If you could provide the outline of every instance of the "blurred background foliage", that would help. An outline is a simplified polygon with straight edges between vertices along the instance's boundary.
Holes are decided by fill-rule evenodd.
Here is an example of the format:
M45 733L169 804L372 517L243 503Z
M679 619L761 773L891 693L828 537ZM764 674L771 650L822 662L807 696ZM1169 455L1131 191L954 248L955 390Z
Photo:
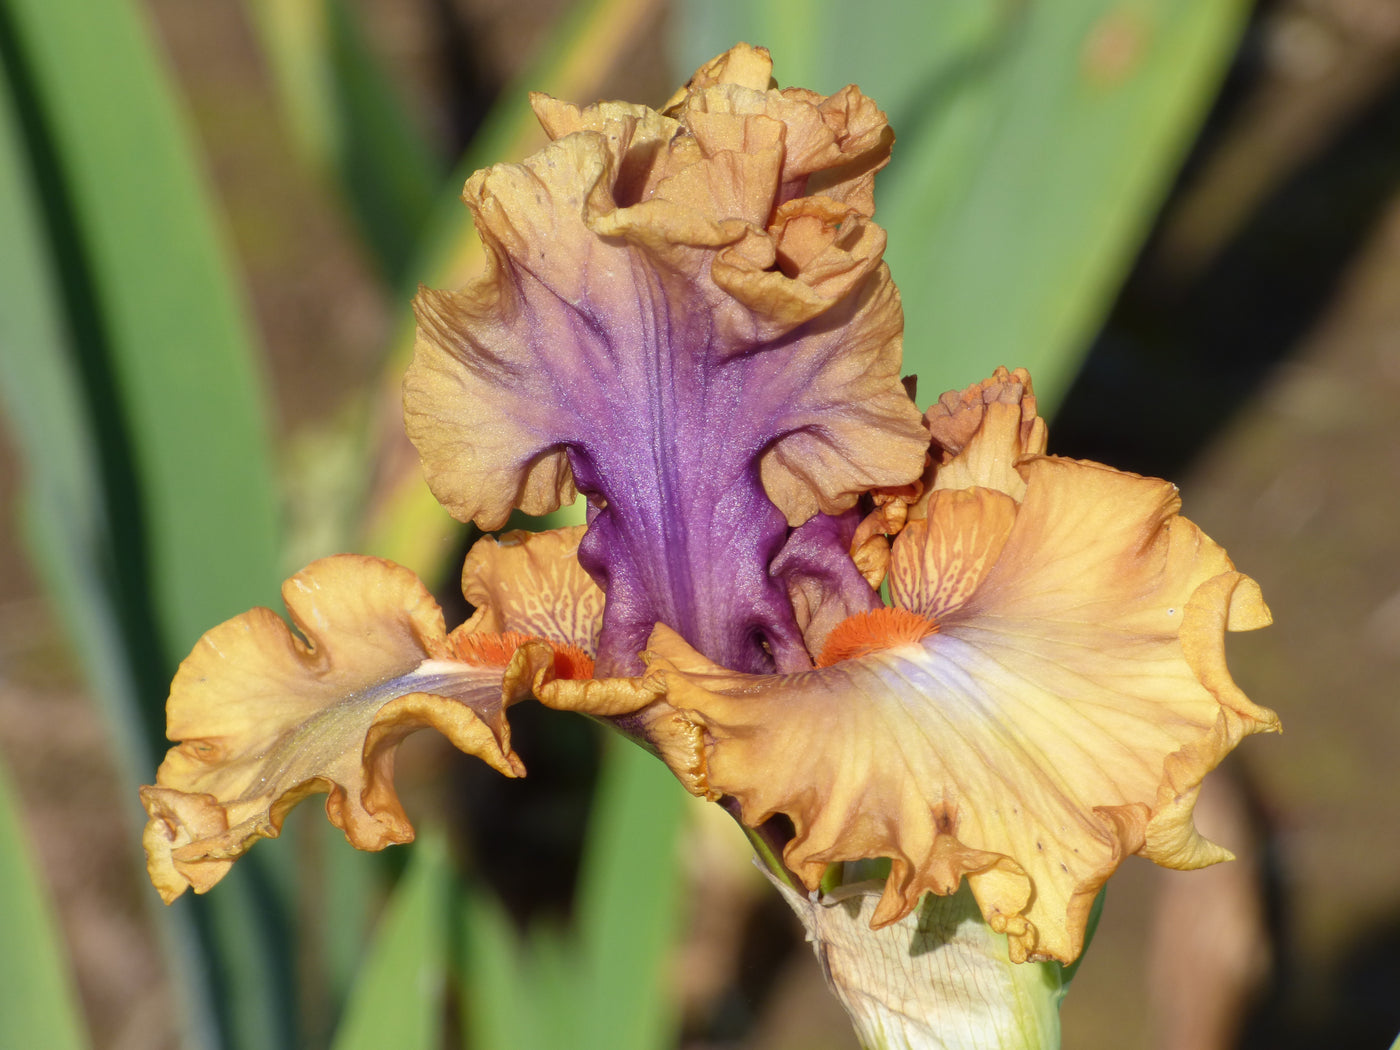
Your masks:
M885 107L900 139L877 200L906 309L906 372L918 373L921 403L1005 364L1030 366L1053 423L1052 449L1182 481L1188 510L1266 587L1279 624L1232 649L1246 691L1283 713L1289 736L1248 748L1203 799L1201 824L1241 854L1242 863L1180 878L1129 865L1115 880L1101 932L1066 1007L1066 1045L1081 1047L1377 1046L1400 1029L1400 833L1393 751L1400 720L1392 682L1400 656L1396 481L1400 479L1400 10L1389 0L937 0L879 0L857 15L832 0L419 0L403 3L339 0L0 0L0 494L0 750L0 1046L131 1048L848 1048L854 1045L789 917L747 866L742 839L713 808L690 802L657 763L567 717L513 716L531 778L509 784L425 738L405 745L398 778L421 842L379 857L353 853L309 804L207 897L162 908L142 879L135 784L150 781L163 746L163 698L174 667L204 629L256 603L277 606L280 579L313 557L349 548L395 558L422 574L457 618L456 569L470 536L429 498L398 423L398 383L412 339L406 307L415 285L460 286L482 260L458 191L470 170L540 146L524 93L661 102L696 65L742 38L772 48L779 81L829 92L854 81Z

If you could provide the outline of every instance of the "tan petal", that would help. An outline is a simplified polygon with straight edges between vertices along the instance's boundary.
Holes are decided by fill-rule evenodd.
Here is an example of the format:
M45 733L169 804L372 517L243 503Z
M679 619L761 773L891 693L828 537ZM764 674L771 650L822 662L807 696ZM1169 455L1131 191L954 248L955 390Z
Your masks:
M1018 500L1024 496L1024 483L1014 467L1023 457L1045 453L1047 436L1044 421L1037 416L1030 375L1023 368L1011 372L1000 366L991 378L960 391L946 392L925 414L924 421L932 436L935 456L931 489L986 487L1002 491ZM921 502L911 514L919 518L925 513Z
M679 89L661 109L665 113L672 116L694 94L719 85L736 85L755 91L766 91L773 86L771 56L767 48L753 46L741 42L726 52L712 59L697 69L685 86Z
M657 628L648 676L664 687L665 703L704 734L700 793L734 796L751 826L784 812L796 828L783 859L813 889L830 862L884 856L893 862L876 924L907 915L924 892L949 893L966 876L989 923L1010 936L1013 958L1076 958L1093 896L1124 856L1135 852L1172 867L1196 867L1229 856L1194 832L1190 812L1201 779L1245 734L1278 728L1274 714L1249 702L1230 679L1223 658L1223 630L1258 626L1268 618L1253 582L1235 571L1223 551L1177 513L1173 486L1089 464L1038 457L1021 465L1027 495L1019 508L1001 491L942 492L930 501L927 526L907 528L895 545L893 576L916 609L941 612L937 631L805 674L745 677L714 666L665 629Z
M467 625L471 630L487 632L517 632L596 654L605 595L578 563L578 545L586 530L582 525L537 533L510 531L495 538L487 537L475 544L464 563L462 577L463 596L478 609Z
M312 793L327 793L327 814L357 848L376 850L414 836L393 789L392 774L397 743L414 730L430 726L507 776L524 775L523 765L511 749L505 709L556 673L556 652L542 641L506 636L446 635L440 610L413 573L387 562L358 556L338 556L315 563L285 583L282 595L300 638L269 609L254 609L207 632L178 670L167 707L169 736L180 743L165 756L154 786L141 789L150 819L144 837L152 880L167 901L190 886L203 893L259 838L276 837L291 806Z

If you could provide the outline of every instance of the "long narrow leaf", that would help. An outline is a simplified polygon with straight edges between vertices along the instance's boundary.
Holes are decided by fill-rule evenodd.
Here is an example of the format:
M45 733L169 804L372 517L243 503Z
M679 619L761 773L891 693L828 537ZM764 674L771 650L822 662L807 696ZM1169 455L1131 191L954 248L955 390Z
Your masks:
M36 498L32 529L51 585L75 628L81 649L98 648L88 667L99 690L141 699L142 725L119 715L115 737L128 743L122 769L151 768L149 752L162 734L164 694L175 661L209 625L275 594L277 542L267 436L245 317L229 277L210 209L168 87L140 20L124 0L15 0L0 9L0 39L42 195L41 209L54 248L66 328L51 377L68 392L28 446L33 474L46 471L50 446L94 451L94 461L67 463L65 483L102 496L100 514L79 519L70 532L49 527L59 505ZM219 990L203 1000L218 1009L224 1035L216 1037L193 998L187 1036L197 1045L221 1038L236 1046L273 1048L293 1042L287 953L274 942L288 919L284 889L261 858L253 858L201 908L182 902L185 923L194 916L219 949L210 966ZM194 988L203 970L186 950L193 940L174 912L172 971ZM39 375L32 356L54 349L34 343L12 348L26 376ZM91 540L105 528L111 537L94 551Z
M165 657L182 656L208 626L275 595L277 528L267 425L253 357L251 334L174 99L139 18L125 0L12 0L6 6L17 44L32 76L35 105L48 132L91 286L96 319L87 332L105 341L82 352L105 354L114 388L105 392L129 441L139 491L120 495L140 500L138 515L147 535L146 550L122 552L145 563Z
M445 841L438 835L424 835L414 846L409 867L387 906L348 1003L346 1013L334 1042L334 1050L438 1050L442 1043L450 921L449 895L451 876Z
M657 759L624 740L610 735L592 811L576 903L576 931L582 1014L574 1032L578 1050L653 1050L675 1044L677 1011L669 984L669 954L680 932L683 879L678 842L688 795Z
M1027 4L1024 20L1010 28L987 73L970 73L968 87L980 100L985 117L976 133L949 149L932 121L911 123L906 136L907 154L889 181L881 215L892 229L890 264L906 295L906 342L914 368L933 380L930 392L965 383L1001 363L1030 367L1046 405L1059 401L1102 319L1221 77L1242 25L1246 5L1238 0L1193 0L1125 5L1106 0ZM926 193L925 178L945 167L954 188L940 200Z
M576 893L574 926L562 934L542 924L519 936L499 903L484 888L471 891L462 904L463 996L469 1050L489 1050L506 1045L521 1050L655 1050L675 1044L677 1008L669 986L669 956L680 930L683 884L678 843L688 797L658 760L620 738L608 738Z
M128 644L118 571L121 556L110 529L96 423L85 410L81 378L71 356L64 295L60 293L57 263L44 238L41 204L32 183L47 170L43 156L28 157L15 100L26 88L11 34L0 18L4 73L0 93L0 402L25 471L20 500L21 524L38 572L74 640L76 654L112 731L121 779L129 784L148 774L154 763L140 701L140 676ZM187 909L160 909L157 928L165 947L187 1047L216 1046L206 973L198 952L198 937ZM42 138L39 129L31 128L31 138Z
M330 183L338 185L383 277L393 289L404 286L430 211L439 196L444 174L364 39L353 9L341 0L256 0L251 7L264 52L268 55L284 110L304 154Z
M13 100L18 95L14 53L6 47L0 95L0 402L24 470L22 500L31 535L44 546L37 552L58 576L43 572L45 580L65 596L59 603L75 636L85 640L76 650L91 681L105 683L97 696L107 704L109 721L123 737L118 755L128 776L148 767L151 755L144 735L131 665L113 612L107 572L117 556L110 544L103 501L104 488L94 427L84 408L80 377L70 356L65 301L57 282L56 260L47 245L40 201L33 189L36 176Z
M88 1045L78 1004L65 964L62 940L41 887L19 817L15 799L4 773L0 768L0 1047L43 1047L47 1050L80 1050Z
M549 1050L538 1025L538 1012L529 1009L530 980L524 969L521 942L502 904L493 894L481 887L464 888L458 899L457 937L459 946L464 1045L467 1050L485 1050L492 1047L512 1047L516 1050ZM543 998L545 989L534 989Z

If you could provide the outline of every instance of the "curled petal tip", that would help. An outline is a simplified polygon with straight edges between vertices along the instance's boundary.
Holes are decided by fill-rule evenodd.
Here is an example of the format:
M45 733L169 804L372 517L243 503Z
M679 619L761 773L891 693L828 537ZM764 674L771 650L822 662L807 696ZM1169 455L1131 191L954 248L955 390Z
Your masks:
M505 711L558 665L554 646L519 636L447 636L439 608L417 578L406 570L378 559L342 555L317 562L288 581L283 594L297 634L268 609L255 609L208 631L181 666L167 706L169 736L178 741L158 770L157 784L141 789L149 820L144 836L152 882L168 902L189 886L203 893L258 839L276 837L290 808L312 794L327 794L326 814L358 849L376 849L411 840L414 833L392 786L394 757L399 743L416 729L431 727L507 776L523 776L524 766L512 750Z

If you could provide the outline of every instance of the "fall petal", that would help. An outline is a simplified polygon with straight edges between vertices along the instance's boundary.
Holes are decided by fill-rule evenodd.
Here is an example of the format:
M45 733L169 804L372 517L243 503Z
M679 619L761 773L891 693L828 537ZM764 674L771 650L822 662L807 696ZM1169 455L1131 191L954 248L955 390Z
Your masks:
M523 765L511 749L505 710L557 671L555 649L524 637L446 635L440 610L420 582L407 570L373 558L338 556L315 563L287 581L282 594L299 637L268 609L254 609L207 632L176 674L167 708L169 737L178 742L159 768L156 785L141 789L150 819L144 837L152 880L168 901L190 886L207 891L258 838L276 837L291 806L312 793L326 793L328 816L357 848L374 849L411 840L414 834L392 788L393 757L399 742L413 730L430 726L509 777L523 775Z
M704 660L673 634L658 627L648 677L664 687L664 703L701 731L704 741L703 793L735 797L750 825L784 812L796 828L784 861L813 888L830 862L889 856L893 868L875 919L882 925L910 912L923 892L948 893L966 876L991 926L1010 935L1014 958L1076 958L1092 898L1123 857L1135 852L1172 867L1195 867L1229 855L1195 833L1190 812L1201 779L1245 734L1278 728L1274 714L1249 702L1229 678L1223 659L1223 632L1268 621L1256 588L1197 527L1176 515L1178 501L1172 485L1084 463L1035 456L1018 469L1026 490L1020 506L999 490L942 491L928 502L929 520L896 541L892 577L913 613L938 611L937 629L816 671L784 676L741 676Z

